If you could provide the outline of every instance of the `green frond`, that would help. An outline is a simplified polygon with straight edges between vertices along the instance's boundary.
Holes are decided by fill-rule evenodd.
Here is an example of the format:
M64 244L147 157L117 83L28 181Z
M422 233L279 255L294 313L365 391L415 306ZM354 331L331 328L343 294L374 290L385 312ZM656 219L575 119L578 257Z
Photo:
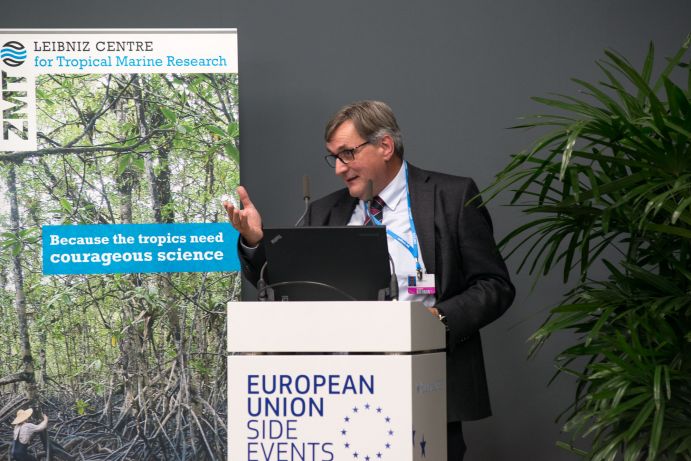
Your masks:
M509 233L500 243L512 256L522 249L518 270L527 270L538 277L559 269L565 282L573 272L578 274L577 284L530 338L529 356L533 356L554 334L566 331L575 335L575 340L555 357L556 375L569 374L578 380L574 401L560 416L573 440L557 444L589 460L639 460L691 459L691 285L691 66L682 65L691 42L691 35L655 76L655 46L651 43L640 70L620 54L606 50L604 58L596 63L605 76L597 85L580 79L573 79L583 90L579 97L560 95L532 98L557 113L527 116L518 128L552 128L540 136L529 150L516 156L488 189L494 198L503 191L511 191L510 205L519 207L530 220ZM575 438L590 435L588 450L575 449ZM603 280L593 280L594 268L604 266L608 276ZM622 256L617 262L601 259L613 252Z

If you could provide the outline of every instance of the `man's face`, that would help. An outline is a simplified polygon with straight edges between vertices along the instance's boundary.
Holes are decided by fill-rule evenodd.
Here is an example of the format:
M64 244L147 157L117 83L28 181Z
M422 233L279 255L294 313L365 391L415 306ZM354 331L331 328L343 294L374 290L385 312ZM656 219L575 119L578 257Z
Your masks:
M392 165L390 161L393 155L392 143L389 137L385 137L378 145L368 143L357 149L353 160L345 164L339 160L336 161L335 174L342 178L351 196L366 200L368 194L367 187L368 179L373 181L373 194L377 195L390 181L398 170L392 172ZM363 144L366 140L359 135L352 121L348 120L337 127L332 136L325 146L331 154L337 154L346 149L352 149Z

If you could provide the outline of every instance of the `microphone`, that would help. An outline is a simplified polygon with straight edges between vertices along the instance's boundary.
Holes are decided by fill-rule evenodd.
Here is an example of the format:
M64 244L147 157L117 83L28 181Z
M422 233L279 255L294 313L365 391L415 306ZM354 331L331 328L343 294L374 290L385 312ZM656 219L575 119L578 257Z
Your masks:
M399 300L399 290L394 261L390 252L388 253L391 269L391 275L388 288L380 290L380 300L383 300L387 298L391 300ZM370 206L374 197L373 188L373 180L368 180L366 189L365 202L366 203L365 208L366 213L370 218L370 223L374 226L374 221L370 212ZM382 290L384 298L381 298Z
M304 174L303 179L303 198L305 201L309 201L311 197L310 194L310 185L309 176Z
M389 281L388 287L382 288L378 290L378 301L394 300L398 301L399 297L399 290L398 281L396 273L395 266L393 259L389 252L389 260L390 264L391 274Z
M399 300L399 289L397 277L394 262L392 257L389 252L389 258L391 266L391 278L390 278L388 294L390 300Z
M366 191L365 202L369 203L373 200L374 196L373 189L373 183L372 179L367 181Z
M373 193L373 180L368 180L367 182L364 201L365 203L365 221L369 217L371 225L374 225L370 209L374 194Z
M259 279L257 283L257 300L262 302L267 301L275 301L274 291L272 287L267 284L264 275L265 270L268 264L267 260L262 266L260 271L260 275Z
M304 175L302 183L303 189L303 199L305 203L305 208L303 213L293 227L298 227L302 223L305 218L309 208L311 198L310 189L310 183L308 175Z

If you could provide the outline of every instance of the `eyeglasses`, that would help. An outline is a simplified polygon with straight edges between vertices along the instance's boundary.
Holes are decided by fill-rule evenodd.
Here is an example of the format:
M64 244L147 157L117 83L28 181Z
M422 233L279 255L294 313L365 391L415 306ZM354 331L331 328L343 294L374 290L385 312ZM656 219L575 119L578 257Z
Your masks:
M350 149L346 149L342 150L336 154L330 154L325 155L325 160L329 166L335 168L338 159L345 165L354 160L354 155L358 152L360 148L370 143L366 141L361 144L355 147Z

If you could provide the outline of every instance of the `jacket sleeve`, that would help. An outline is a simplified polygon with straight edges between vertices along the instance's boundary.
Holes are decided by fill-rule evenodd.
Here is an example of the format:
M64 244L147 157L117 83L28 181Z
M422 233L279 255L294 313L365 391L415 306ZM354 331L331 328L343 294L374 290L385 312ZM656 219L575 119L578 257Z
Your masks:
M243 245L239 237L237 245L237 250L241 265L242 273L245 278L256 287L262 267L266 261L266 257L263 243L261 241L256 248L249 248Z
M515 290L510 280L507 268L494 240L491 220L487 208L478 205L482 202L478 198L469 204L468 201L479 195L478 187L469 178L461 193L460 209L455 212L445 214L450 218L446 226L456 226L456 231L447 233L449 241L442 241L440 258L450 258L454 267L447 265L442 266L456 279L451 282L459 289L452 290L437 302L436 307L446 315L449 332L448 348L452 349L459 344L478 332L481 328L495 320L503 314L511 304L515 295Z

